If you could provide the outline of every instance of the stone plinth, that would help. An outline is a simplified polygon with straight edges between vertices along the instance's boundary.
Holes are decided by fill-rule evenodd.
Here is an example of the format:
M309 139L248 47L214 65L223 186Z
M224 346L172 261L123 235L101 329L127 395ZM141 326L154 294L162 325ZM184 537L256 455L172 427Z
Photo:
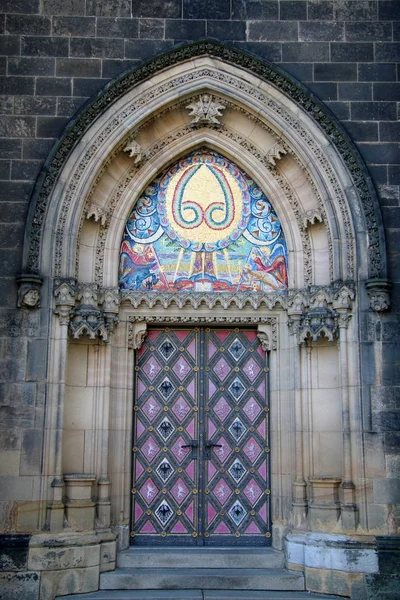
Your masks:
M310 477L309 481L311 485L312 494L312 498L309 504L309 522L311 530L316 531L331 531L336 524L340 516L339 489L341 482L341 478L329 477Z
M90 531L94 529L95 507L92 489L96 479L94 475L78 474L65 474L64 479L66 487L66 492L65 511L66 517L71 528L75 531Z

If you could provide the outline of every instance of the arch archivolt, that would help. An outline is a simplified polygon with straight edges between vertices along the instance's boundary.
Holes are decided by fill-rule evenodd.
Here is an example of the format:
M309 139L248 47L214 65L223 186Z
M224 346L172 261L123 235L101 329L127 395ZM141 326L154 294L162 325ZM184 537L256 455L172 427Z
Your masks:
M259 184L267 191L285 226L297 219L296 232L296 250L303 255L300 260L304 267L302 275L297 271L290 286L297 287L313 283L310 243L307 227L302 224L304 214L311 210L318 211L324 224L328 241L329 270L331 279L352 279L354 272L354 234L343 190L352 185L343 165L338 171L343 177L339 182L327 158L335 153L310 118L298 115L298 110L288 98L277 97L276 90L266 83L259 85L223 71L221 65L199 66L187 74L187 65L181 65L182 74L146 86L142 94L137 92L112 109L112 117L105 113L91 136L84 137L71 156L68 183L59 180L59 208L55 230L54 274L58 276L75 276L77 246L88 247L81 234L85 229L85 203L99 205L107 214L106 226L99 236L100 246L109 246L109 237L104 230L109 222L109 236L113 230L114 213L125 219L134 201L132 194L120 192L129 162L122 149L129 138L134 137L143 148L146 161L134 171L130 186L139 194L148 181L174 157L178 157L204 140L234 158L242 168L252 171ZM212 92L226 106L220 128L195 130L190 127L190 118L184 105L201 92ZM286 153L273 165L268 154L278 143ZM96 281L101 282L100 250L97 254ZM102 206L102 186L107 189L109 206ZM292 156L300 169L287 168ZM122 205L112 206L119 194ZM102 285L116 285L108 278ZM206 64L216 61L201 59ZM120 240L112 236L117 246ZM285 193L277 193L277 186ZM271 192L275 181L275 194Z

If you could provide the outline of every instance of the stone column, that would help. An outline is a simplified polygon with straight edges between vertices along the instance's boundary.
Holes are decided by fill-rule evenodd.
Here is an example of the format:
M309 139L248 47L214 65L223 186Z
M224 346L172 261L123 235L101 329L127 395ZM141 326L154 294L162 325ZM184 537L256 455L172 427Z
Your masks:
M64 506L63 502L64 484L62 466L62 445L66 374L67 364L68 331L70 320L71 311L75 304L75 279L57 279L55 283L54 292L56 307L55 313L58 317L54 324L50 345L49 358L48 409L46 414L45 433L44 463L43 470L45 475L52 478L51 485L53 489L52 497L48 505L47 525L50 531L62 531L64 519Z
M298 335L299 330L304 307L303 298L297 296L292 303L288 311L290 332L294 337L295 344L294 349L294 371L295 393L295 479L293 485L293 498L292 502L293 512L293 520L295 528L301 530L307 530L308 526L307 513L308 513L307 490L307 485L305 480L304 431L304 411L307 400L304 396L307 392L307 371L304 367L304 358L302 350L301 341Z

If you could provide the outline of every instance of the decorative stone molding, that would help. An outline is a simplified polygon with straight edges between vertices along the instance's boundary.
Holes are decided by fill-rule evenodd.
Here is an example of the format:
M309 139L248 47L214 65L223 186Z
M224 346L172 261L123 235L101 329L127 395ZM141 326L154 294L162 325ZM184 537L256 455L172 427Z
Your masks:
M18 286L17 304L17 308L36 309L40 307L40 291L42 283L42 279L39 275L23 274L16 278Z
M129 320L128 329L128 349L138 350L140 349L147 335L147 322L143 320L135 322L133 320Z
M80 301L80 305L71 312L70 327L73 339L78 339L83 336L87 336L92 340L98 338L105 342L109 341L110 336L113 332L115 327L118 323L119 297L117 288L108 288L100 290L97 283L79 283L76 297ZM99 305L103 305L103 310L100 310Z
M97 283L79 283L77 290L77 299L81 301L81 305L86 306L97 306L98 302L99 287Z
M303 213L302 218L302 220L304 228L306 228L310 225L313 225L317 223L322 223L324 222L324 218L320 210L320 209L315 208L307 211Z
M274 146L270 149L269 149L266 155L268 161L274 168L276 165L276 161L281 159L283 155L287 154L287 150L285 148L282 144L278 142L274 144Z
M99 338L104 341L108 341L108 330L105 322L103 313L93 306L83 305L82 306L74 310L71 318L70 327L73 339L78 339L83 336L87 335L92 340Z
M273 350L276 350L277 346L277 323L275 319L273 323L272 321L268 324L264 323L258 325L257 330L257 336L261 344L263 350L266 352Z
M365 167L350 140L339 125L334 122L319 102L289 76L273 66L240 50L208 40L180 47L124 75L116 84L111 86L85 110L61 141L50 164L46 168L45 177L40 178L32 200L34 207L27 234L28 245L26 256L30 271L37 274L39 268L42 233L47 204L60 172L77 141L91 125L110 105L129 91L133 87L161 70L197 57L208 55L245 69L276 87L280 91L287 95L315 120L339 152L351 175L365 216L369 239L368 257L369 261L369 273L371 277L385 277L386 269L383 232L376 195L366 175ZM115 128L118 124L117 120L111 119L110 128Z
M341 286L334 295L333 304L333 308L337 310L342 309L346 309L350 310L352 307L352 302L355 297L354 291L345 285Z
M109 219L109 215L105 209L95 204L91 203L86 205L85 210L85 217L87 220L92 219L97 222L103 227L107 227Z
M145 160L146 156L146 153L138 143L132 138L123 149L124 152L129 152L129 157L134 159L133 162L135 167L139 167Z
M119 290L116 286L111 288L102 288L100 291L100 302L102 305L103 311L107 314L114 315L118 314L119 310L120 301Z
M133 323L138 322L142 322L156 324L181 324L181 323L193 325L200 324L209 324L213 323L227 325L250 325L264 323L272 325L272 343L276 345L277 335L277 319L273 317L249 316L215 316L211 314L206 316L187 315L170 315L166 316L158 315L145 315L129 316L129 321Z
M333 341L337 331L337 314L329 309L324 307L316 307L310 309L300 320L298 332L298 337L299 343L305 342L310 337L315 342L320 337L326 336L329 341Z
M55 299L56 308L55 313L59 318L60 325L69 325L71 314L76 301L76 280L72 278L58 278L54 280L53 292Z
M391 288L391 284L388 280L384 279L371 279L365 283L367 291L370 301L370 305L371 309L377 312L383 312L389 310L391 305L390 294Z
M187 105L186 109L190 111L188 116L194 117L191 122L191 126L205 126L219 127L221 124L217 117L223 116L221 111L227 107L210 94L203 94L198 97L198 99Z

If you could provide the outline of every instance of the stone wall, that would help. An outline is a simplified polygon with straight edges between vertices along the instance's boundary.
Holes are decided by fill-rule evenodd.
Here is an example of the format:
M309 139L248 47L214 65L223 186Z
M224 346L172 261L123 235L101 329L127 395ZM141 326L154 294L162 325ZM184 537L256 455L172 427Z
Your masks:
M361 326L365 349L362 370L365 385L375 383L372 365L372 342L381 342L383 353L382 386L365 395L372 405L365 407L366 440L373 450L377 443L385 449L386 461L378 470L386 470L387 477L377 481L374 501L379 505L400 500L398 483L399 413L396 403L399 381L400 325L395 321L400 305L399 284L400 172L399 125L400 81L400 9L397 0L207 0L203 2L188 0L3 0L0 7L6 14L0 16L0 220L0 350L0 470L5 479L0 489L0 522L4 532L30 532L38 528L37 507L31 501L39 497L46 353L40 311L16 310L16 275L20 272L22 244L29 199L37 176L50 150L74 113L116 76L139 63L186 41L211 37L247 50L280 66L302 82L332 110L356 143L368 166L379 193L389 249L389 276L393 284L393 311L388 317L366 316ZM397 516L393 509L390 527L395 532Z

